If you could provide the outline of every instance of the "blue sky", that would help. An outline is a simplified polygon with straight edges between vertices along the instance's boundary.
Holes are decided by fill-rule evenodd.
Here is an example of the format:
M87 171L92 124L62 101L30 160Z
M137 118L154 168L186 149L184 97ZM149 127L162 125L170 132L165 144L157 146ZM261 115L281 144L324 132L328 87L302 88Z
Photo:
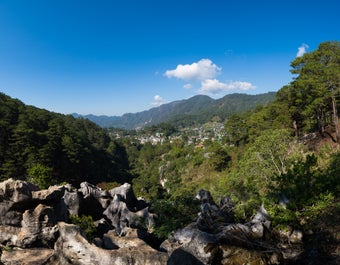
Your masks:
M132 0L103 1L70 0L0 0L0 91L25 103L57 112L66 113L118 115L146 110L163 103L184 99L199 94L205 94L215 98L236 92L256 94L277 90L291 81L290 62L299 54L315 50L321 42L340 39L340 1L336 0L275 0L270 1L256 0Z

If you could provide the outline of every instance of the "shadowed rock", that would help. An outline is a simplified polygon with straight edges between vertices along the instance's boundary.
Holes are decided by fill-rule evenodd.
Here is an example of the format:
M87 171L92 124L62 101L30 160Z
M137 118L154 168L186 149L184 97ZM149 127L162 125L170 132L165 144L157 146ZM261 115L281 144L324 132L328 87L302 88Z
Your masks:
M147 241L149 228L154 227L154 215L149 212L149 205L143 200L137 200L129 183L106 192L87 182L82 183L78 191L69 185L61 186L53 186L45 190L38 190L36 186L27 182L10 179L0 184L0 245L3 250L1 261L5 264L64 265L79 264L115 264L119 265L132 264L156 264L199 264L279 264L283 260L293 260L302 253L302 233L293 229L286 235L280 237L284 239L277 243L270 237L270 220L267 212L262 204L254 218L247 223L234 223L234 205L230 197L223 197L218 205L214 201L210 192L201 189L195 198L201 203L200 211L196 220L187 226L174 232L169 238L162 243L159 250L150 247L143 239ZM78 226L66 223L69 219L69 215L79 215L81 220L81 214L91 215L97 231L94 240L90 242L86 239L85 233ZM8 251L2 246L23 248L23 250Z

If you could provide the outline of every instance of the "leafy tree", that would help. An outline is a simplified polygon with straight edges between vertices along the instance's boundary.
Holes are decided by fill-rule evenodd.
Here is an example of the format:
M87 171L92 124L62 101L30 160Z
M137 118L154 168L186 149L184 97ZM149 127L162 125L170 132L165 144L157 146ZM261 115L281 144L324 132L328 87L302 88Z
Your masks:
M220 145L221 144L215 143L209 150L211 153L209 157L209 162L213 168L215 170L219 172L220 172L227 168L231 161L231 157L228 153L226 149Z
M275 183L272 183L271 177L274 175L280 175L285 174L294 160L295 160L294 153L289 153L294 150L295 143L292 142L290 131L284 129L276 130L267 130L261 133L263 134L257 138L254 143L249 146L240 162L240 170L253 183L248 183L251 185L255 185L258 191L265 189L267 192L270 184L275 185ZM261 193L265 195L265 192Z
M269 194L267 203L267 207L272 217L274 225L286 224L305 225L310 226L330 209L330 208L335 202L336 195L339 191L339 186L332 175L328 175L330 171L334 170L334 165L332 162L326 171L322 171L318 166L316 157L313 153L312 155L307 155L306 158L295 162L292 168L291 168L285 173L275 177L278 184ZM280 201L280 197L285 197L285 203L281 205ZM333 157L338 157L338 153ZM309 223L305 223L307 219ZM329 185L331 183L334 185Z
M237 217L242 219L251 216L257 209L262 201L273 189L279 185L276 176L280 176L288 171L296 160L302 155L298 152L299 148L293 140L288 129L277 129L275 130L266 130L261 133L261 136L257 137L254 143L250 143L240 159L238 164L234 167L220 180L221 188L232 194L236 204Z
M316 51L304 54L303 56L295 59L291 64L292 68L291 72L299 76L297 76L290 87L294 94L299 96L299 100L295 100L296 107L302 109L302 112L305 118L312 117L316 120L317 128L321 135L324 135L327 116L331 113L336 133L336 140L339 144L340 140L338 121L338 105L340 98L340 42L334 41L321 43Z
M243 114L244 115L236 114L232 114L227 120L224 127L227 137L227 143L228 141L230 145L240 146L239 145L243 144L243 145L247 142L248 136L248 128L246 124L246 119L247 115Z

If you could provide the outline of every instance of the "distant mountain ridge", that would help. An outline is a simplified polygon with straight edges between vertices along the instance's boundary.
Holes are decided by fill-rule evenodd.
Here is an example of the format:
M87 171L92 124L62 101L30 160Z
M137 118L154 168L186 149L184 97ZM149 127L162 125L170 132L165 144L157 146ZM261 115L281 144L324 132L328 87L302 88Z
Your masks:
M264 94L252 95L236 93L227 95L222 98L216 100L204 95L197 95L185 100L174 101L148 110L136 113L128 113L121 116L108 116L102 115L98 116L90 114L88 115L80 115L76 113L72 114L75 117L82 117L90 120L102 127L114 127L126 129L134 129L154 125L165 122L170 122L179 124L191 124L195 123L200 124L208 121L212 119L224 120L233 113L239 113L253 108L259 105L265 105L274 100L276 93L274 92L269 92Z

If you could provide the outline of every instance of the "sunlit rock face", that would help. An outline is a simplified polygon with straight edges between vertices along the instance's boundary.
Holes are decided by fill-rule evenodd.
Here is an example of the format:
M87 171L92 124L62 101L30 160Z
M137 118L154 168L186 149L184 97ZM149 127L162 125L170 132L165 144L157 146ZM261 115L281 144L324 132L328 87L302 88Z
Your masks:
M149 211L149 205L146 201L136 198L131 185L127 183L119 187L106 191L86 182L81 183L79 190L70 185L52 186L45 190L40 190L34 185L27 182L10 179L0 183L0 231L1 263L6 264L39 265L104 264L139 264L143 265L207 264L280 264L284 261L296 260L302 252L302 232L293 229L274 238L270 226L270 219L266 210L262 205L252 220L243 224L234 222L234 205L230 197L223 197L217 205L208 191L200 190L195 199L201 206L196 220L187 226L176 231L158 247L154 248L147 243L157 216ZM93 223L86 224L94 229L93 235L70 222L75 215L92 217Z

